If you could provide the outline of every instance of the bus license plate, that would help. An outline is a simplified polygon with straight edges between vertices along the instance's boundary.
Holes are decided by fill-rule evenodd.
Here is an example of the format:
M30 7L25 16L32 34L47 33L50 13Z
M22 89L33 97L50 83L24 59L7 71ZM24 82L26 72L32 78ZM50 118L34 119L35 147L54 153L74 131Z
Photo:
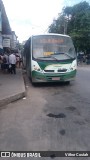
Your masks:
M52 80L58 80L56 81L60 80L60 77L53 77Z

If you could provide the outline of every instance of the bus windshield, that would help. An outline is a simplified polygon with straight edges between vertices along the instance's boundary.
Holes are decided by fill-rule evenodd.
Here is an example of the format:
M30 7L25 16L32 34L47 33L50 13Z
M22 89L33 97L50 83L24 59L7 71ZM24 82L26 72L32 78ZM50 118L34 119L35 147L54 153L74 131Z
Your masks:
M32 48L33 50L33 58L42 60L46 59L44 60L63 60L72 59L76 57L75 52L75 51L71 38L68 36L52 35L42 35L38 36L33 36L32 42L33 46Z

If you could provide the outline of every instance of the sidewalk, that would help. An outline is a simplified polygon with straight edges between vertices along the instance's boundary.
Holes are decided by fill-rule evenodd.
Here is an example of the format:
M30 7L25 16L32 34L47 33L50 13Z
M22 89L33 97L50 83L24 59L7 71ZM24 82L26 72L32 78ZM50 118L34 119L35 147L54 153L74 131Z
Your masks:
M17 69L16 72L17 72L16 75L12 74L2 73L0 71L0 107L2 107L2 106L10 103L21 98L25 97L25 87L23 78L22 73L22 69Z

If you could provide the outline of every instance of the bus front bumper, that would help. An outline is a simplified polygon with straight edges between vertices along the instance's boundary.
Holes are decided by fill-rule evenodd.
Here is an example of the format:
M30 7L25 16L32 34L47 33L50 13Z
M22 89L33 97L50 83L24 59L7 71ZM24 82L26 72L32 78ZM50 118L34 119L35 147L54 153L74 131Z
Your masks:
M73 71L61 74L55 73L54 74L50 73L41 73L36 71L32 71L32 82L61 82L74 80L74 79L76 75L76 70Z

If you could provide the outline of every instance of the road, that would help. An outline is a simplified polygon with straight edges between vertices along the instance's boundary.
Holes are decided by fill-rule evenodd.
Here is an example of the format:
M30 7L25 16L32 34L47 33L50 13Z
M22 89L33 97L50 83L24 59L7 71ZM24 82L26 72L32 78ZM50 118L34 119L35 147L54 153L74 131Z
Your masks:
M68 85L60 83L54 84L56 83L48 84L41 84L33 86L27 77L25 75L25 82L26 86L27 94L26 98L20 100L10 104L6 106L2 109L0 109L0 151L4 150L9 151L7 150L18 151L58 151L56 150L63 151L90 151L90 67L79 67L77 73L76 80ZM58 158L53 157L54 159L61 160L72 160L76 159L85 160L90 159L85 157L79 158ZM53 158L40 158L43 160L48 160ZM19 158L22 159L24 158ZM37 159L39 158L34 158Z

